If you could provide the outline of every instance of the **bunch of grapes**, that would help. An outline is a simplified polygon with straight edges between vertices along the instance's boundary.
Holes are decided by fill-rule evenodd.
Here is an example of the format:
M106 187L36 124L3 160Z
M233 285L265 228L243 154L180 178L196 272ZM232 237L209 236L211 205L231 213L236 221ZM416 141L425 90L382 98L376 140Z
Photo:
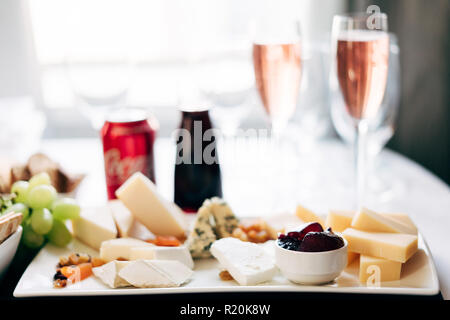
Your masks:
M65 221L69 219L73 220L78 218L80 213L80 208L73 198L62 198L58 197L57 191L51 184L50 176L45 172L33 176L29 181L17 181L12 185L11 192L16 195L13 199L13 204L6 209L5 212L21 212L23 216L23 228L22 242L28 247L33 248L37 248L43 245L46 239L57 246L66 246L72 239L72 235L66 226Z

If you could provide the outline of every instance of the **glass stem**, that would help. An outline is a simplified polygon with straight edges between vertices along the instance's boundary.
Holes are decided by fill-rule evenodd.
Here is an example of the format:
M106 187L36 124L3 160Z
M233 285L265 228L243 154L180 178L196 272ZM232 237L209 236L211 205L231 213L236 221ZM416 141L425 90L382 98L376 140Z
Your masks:
M366 176L367 172L366 167L367 163L366 159L367 153L367 143L368 125L365 120L360 120L356 127L355 152L355 172L356 184L355 182L356 190L356 210L360 210L364 203L364 199L366 187Z

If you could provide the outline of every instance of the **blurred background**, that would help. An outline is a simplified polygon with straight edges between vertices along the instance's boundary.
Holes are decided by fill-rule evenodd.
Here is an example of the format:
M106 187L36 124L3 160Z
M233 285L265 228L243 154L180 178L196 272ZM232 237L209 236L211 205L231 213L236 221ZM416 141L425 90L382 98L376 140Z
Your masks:
M183 105L211 105L213 120L226 134L233 135L237 128L263 128L268 126L256 94L251 56L252 19L274 9L280 10L281 14L296 17L301 20L303 74L297 109L289 124L289 130L293 130L306 140L320 140L339 135L346 140L353 139L339 130L339 120L332 119L331 106L337 102L328 85L330 57L330 33L333 14L351 11L365 11L370 4L378 5L389 17L389 31L395 34L396 43L391 43L391 52L398 63L391 69L396 70L398 78L393 77L389 103L395 104L395 114L386 121L385 130L380 130L380 146L389 141L388 146L425 166L450 184L450 135L449 131L450 109L450 1L446 0L328 0L278 1L274 8L268 1L206 0L1 0L0 6L0 154L15 153L19 156L39 147L39 139L97 137L103 106L127 106L149 108L160 122L159 136L168 136L179 124L178 106Z

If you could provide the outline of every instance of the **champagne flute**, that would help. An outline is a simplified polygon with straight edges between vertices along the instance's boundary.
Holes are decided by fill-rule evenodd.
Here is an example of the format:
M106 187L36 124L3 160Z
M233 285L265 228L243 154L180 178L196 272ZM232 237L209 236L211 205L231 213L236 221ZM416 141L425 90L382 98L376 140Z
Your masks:
M388 71L389 47L389 36L387 32L387 15L383 13L366 14L361 12L356 14L336 15L333 20L332 39L333 51L333 68L332 87L339 86L345 105L345 110L351 118L355 133L355 139L354 148L355 152L356 204L356 209L363 207L366 183L366 168L367 138L370 124L378 118L386 87Z
M301 74L301 57L300 24L298 20L283 20L279 19L266 21L256 26L256 33L253 44L253 60L256 84L261 100L263 106L269 118L273 136L279 137L295 110L298 98Z

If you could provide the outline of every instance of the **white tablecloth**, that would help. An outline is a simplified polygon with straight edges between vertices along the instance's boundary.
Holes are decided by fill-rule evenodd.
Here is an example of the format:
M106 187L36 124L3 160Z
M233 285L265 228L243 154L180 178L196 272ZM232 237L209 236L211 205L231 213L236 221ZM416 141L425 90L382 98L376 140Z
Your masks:
M353 202L352 154L348 147L336 140L329 140L306 146L287 144L278 148L276 153L267 152L272 147L260 142L227 140L220 146L219 153L223 179L224 197L240 216L264 215L293 209L296 203L300 203L320 213L326 213L329 208L351 209ZM407 212L418 226L429 245L437 268L442 293L445 299L450 299L450 187L419 165L404 157L385 149L378 157L377 176L381 183L381 191L385 184L391 192L376 192L376 186L371 188L371 197L366 201L371 208L388 212ZM71 172L78 172L88 174L77 193L77 197L83 205L100 204L106 202L106 196L103 167L103 155L100 141L96 139L73 139L69 140L43 140L42 151L58 161ZM172 200L175 152L173 142L168 139L158 139L155 148L156 177L159 190L168 198Z

